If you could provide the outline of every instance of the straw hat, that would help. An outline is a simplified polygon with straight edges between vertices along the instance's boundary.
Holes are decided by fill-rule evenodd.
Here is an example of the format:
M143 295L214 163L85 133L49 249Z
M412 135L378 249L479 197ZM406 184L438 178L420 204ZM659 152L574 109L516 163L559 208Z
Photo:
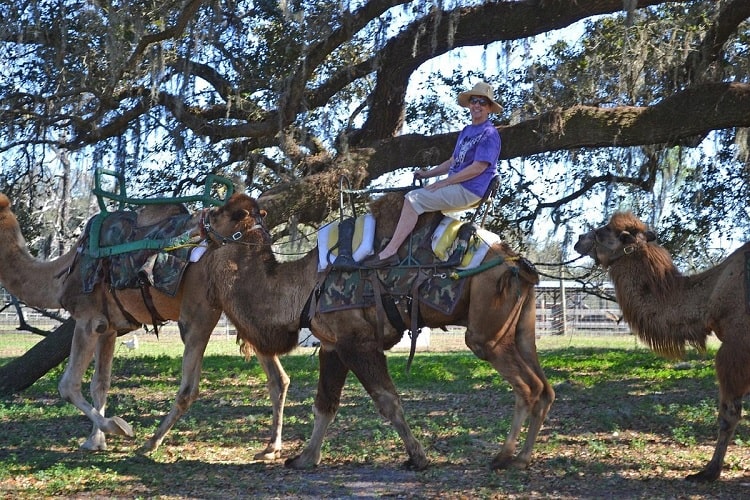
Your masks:
M501 113L503 109L502 105L495 101L494 96L494 88L485 82L477 82L470 91L462 92L458 94L458 102L460 106L469 108L469 101L472 96L479 96L487 98L491 102L490 111L494 113Z

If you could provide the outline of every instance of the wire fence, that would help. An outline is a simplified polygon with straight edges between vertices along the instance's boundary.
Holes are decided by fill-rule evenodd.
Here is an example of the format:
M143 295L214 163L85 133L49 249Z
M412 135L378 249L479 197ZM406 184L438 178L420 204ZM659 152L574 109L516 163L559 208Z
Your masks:
M621 311L615 302L588 293L577 283L543 282L536 289L537 320L536 324L537 336L554 335L585 335L600 336L629 334L631 331L628 324L622 320ZM467 349L464 342L465 327L450 326L445 329L423 329L418 338L418 349L441 350L460 350ZM21 325L17 310L4 290L0 289L1 303L3 307L0 313L0 333L18 333ZM21 307L24 319L29 326L40 330L53 331L61 322L32 308ZM234 338L237 330L223 315L212 334ZM313 347L318 343L308 330L302 330L299 337L301 346ZM175 322L170 322L160 328L160 335L180 337ZM409 336L405 335L402 341L395 349L409 348L410 342ZM67 313L62 310L52 312L62 317L67 317Z

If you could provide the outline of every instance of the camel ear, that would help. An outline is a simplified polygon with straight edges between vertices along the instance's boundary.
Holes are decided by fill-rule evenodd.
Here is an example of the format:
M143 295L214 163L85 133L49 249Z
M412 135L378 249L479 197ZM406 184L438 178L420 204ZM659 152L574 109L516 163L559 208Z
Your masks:
M619 239L622 243L627 245L633 243L637 240L636 239L632 234L627 231L622 231L619 235Z
M644 232L645 237L647 242L655 241L657 238L657 236L654 231L648 230Z
M249 217L250 213L248 210L244 209L239 209L241 210L236 210L232 215L232 220L236 221L240 221L245 219Z

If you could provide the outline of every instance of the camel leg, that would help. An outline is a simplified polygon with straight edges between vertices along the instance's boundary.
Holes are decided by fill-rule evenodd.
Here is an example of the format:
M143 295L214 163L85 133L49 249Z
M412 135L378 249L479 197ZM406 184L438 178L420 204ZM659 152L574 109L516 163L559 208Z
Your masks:
M743 356L747 349L743 346L737 347L724 343L717 352L715 365L720 388L719 407L719 429L717 441L712 458L701 472L687 476L687 481L706 482L714 481L720 477L726 453L742 414L742 398L750 389L750 361L747 355Z
M526 466L530 463L534 445L548 413L555 399L555 393L540 365L536 348L536 332L535 323L536 319L535 304L530 300L526 300L516 327L515 338L515 345L517 362L520 368L519 372L525 382L524 386L528 388L530 396L527 407L529 420L526 437L523 448L516 459L516 465ZM505 468L504 454L502 450L493 461L492 466L495 469ZM526 394L525 389L522 389L521 394ZM514 421L516 412L523 410L514 410ZM517 398L516 407L518 407L519 399ZM522 425L522 421L518 425Z
M93 358L99 336L113 336L112 342L114 343L115 332L107 332L108 323L104 317L99 316L93 318L85 319L77 319L68 363L58 386L59 392L62 398L68 401L81 410L93 423L95 427L106 433L110 433L133 437L134 433L131 426L120 417L106 418L84 398L81 392L82 379L85 371ZM100 444L95 438L93 442L86 441L83 446L90 445L95 447ZM83 448L87 449L100 449L98 448ZM101 401L95 403L99 405Z
M255 352L256 355L267 377L267 385L272 405L273 416L272 427L272 436L265 450L255 455L254 459L259 460L272 460L280 458L282 446L282 432L284 407L290 380L279 360L278 355L268 356Z
M474 334L471 329L467 329L467 344L477 357L489 362L503 378L511 384L515 394L515 405L509 433L499 453L493 459L490 467L494 469L526 468L530 462L534 445L547 414L555 398L554 390L547 380L539 363L535 345L535 315L533 303L527 300L519 312L517 323L512 315L497 315L506 318L503 327L499 328L497 334L487 336ZM526 439L520 453L515 457L516 447L523 425L529 419Z
M178 324L184 345L182 364L182 377L181 384L172 407L170 411L160 424L155 433L138 451L142 453L152 452L159 447L167 433L198 397L200 378L204 353L212 331L220 316L220 310L200 311L195 307L191 314L186 313L185 301L183 306ZM187 316L196 321L187 320ZM199 321L203 315L203 322Z
M342 362L337 352L321 349L319 356L320 367L317 393L313 408L314 418L314 425L312 434L306 446L301 454L286 460L285 466L296 469L307 469L318 465L321 460L321 448L328 427L334 419L340 405L340 399L349 369Z
M94 357L95 363L95 368L90 387L90 393L93 406L104 417L108 393L111 383L111 372L117 335L104 335L99 337L97 343ZM97 425L93 425L92 431L85 443L81 445L81 449L92 450L106 450L106 436Z
M518 371L526 374L519 377L502 374L513 386L516 397L511 429L500 451L493 459L491 465L492 469L526 468L530 463L535 442L554 399L554 391L545 378L540 378L529 366L525 365L524 360L518 360ZM528 425L526 438L522 449L514 459L515 450L522 426L528 417ZM508 361L498 357L498 363L492 362L493 366L498 370L498 365Z
M383 352L373 346L365 344L356 346L336 345L340 357L357 377L373 400L380 414L390 421L403 441L409 458L403 466L416 470L424 470L428 465L428 461L422 446L414 436L406 421L398 394L388 371L386 358Z

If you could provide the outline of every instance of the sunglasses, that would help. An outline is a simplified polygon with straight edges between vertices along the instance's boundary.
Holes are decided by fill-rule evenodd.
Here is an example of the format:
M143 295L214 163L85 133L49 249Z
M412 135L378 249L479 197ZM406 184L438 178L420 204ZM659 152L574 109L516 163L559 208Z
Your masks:
M473 105L478 104L482 106L487 106L489 105L489 101L487 99L479 97L472 97L469 99L469 103Z

